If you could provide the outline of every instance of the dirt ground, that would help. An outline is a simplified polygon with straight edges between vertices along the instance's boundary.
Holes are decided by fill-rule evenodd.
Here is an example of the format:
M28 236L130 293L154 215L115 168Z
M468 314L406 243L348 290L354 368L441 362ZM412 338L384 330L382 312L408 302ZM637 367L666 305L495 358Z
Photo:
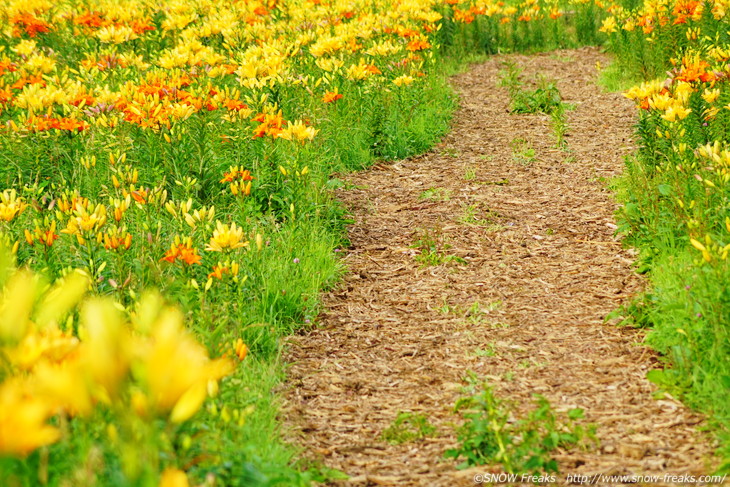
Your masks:
M596 423L600 446L587 451L559 451L560 474L701 474L710 472L712 439L697 432L702 419L671 398L655 399L645 373L658 364L655 355L641 344L643 332L603 323L605 316L642 289L642 279L632 271L633 257L614 236L616 204L606 186L622 169L624 156L631 152L635 108L619 94L603 93L595 84L597 61L604 66L610 61L594 48L527 56L497 56L452 79L462 101L453 123L453 131L430 153L347 176L349 186L338 194L357 222L348 229L352 245L344 260L350 271L337 289L325 296L325 310L317 328L292 338L286 351L290 367L285 415L292 441L304 447L306 456L352 476L340 485L474 486L474 473L499 471L487 466L461 471L442 455L456 444L454 404L461 395L468 370L492 386L497 396L510 402L516 417L534 406L533 393L543 394L556 410L585 409L585 423ZM565 102L576 105L567 115L567 151L556 148L549 115L510 115L508 92L498 85L498 73L508 59L524 69L523 80L530 82L539 73L556 82ZM392 445L381 437L402 410L424 415L438 429L434 437ZM437 250L431 257L440 265L423 265L429 244Z

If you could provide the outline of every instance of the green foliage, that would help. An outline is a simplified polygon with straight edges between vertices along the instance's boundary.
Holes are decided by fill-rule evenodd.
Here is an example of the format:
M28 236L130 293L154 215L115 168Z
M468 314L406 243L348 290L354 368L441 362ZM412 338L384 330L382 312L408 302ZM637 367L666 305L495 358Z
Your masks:
M512 157L515 162L526 165L531 163L534 161L536 154L535 150L529 141L523 138L516 138L511 141L510 145L512 149Z
M727 288L730 272L726 250L730 249L730 192L724 172L726 148L730 139L728 111L723 108L730 100L727 86L704 72L723 72L725 61L709 54L716 49L724 49L730 39L724 20L703 9L686 25L681 20L643 29L617 29L609 35L608 47L616 54L616 61L602 73L602 84L609 89L626 88L626 81L654 81L651 95L642 95L641 90L653 85L648 83L629 92L641 108L636 130L638 153L626 159L625 173L615 184L622 207L618 213L619 232L625 236L625 242L638 249L637 270L647 276L649 285L646 291L613 315L623 317L623 323L648 329L646 342L662 354L662 369L650 372L650 380L691 406L706 412L723 446L720 451L727 465L730 454L730 304ZM662 90L675 105L676 117L665 107L657 107L654 101ZM697 80L681 75L689 69L698 69ZM686 96L679 92L689 86Z
M528 90L520 89L512 94L510 108L512 113L539 113L550 114L562 107L562 99L559 91L555 83L547 81L543 78L538 81L538 86L532 90Z
M13 163L0 165L0 185L21 188L20 195L40 207L56 206L69 187L104 200L120 196L111 181L132 166L140 172L137 187L159 187L175 203L193 198L195 211L203 205L215 205L217 218L244 226L249 247L222 253L202 252L202 265L171 265L161 260L176 234L191 236L201 249L214 229L213 222L200 222L194 228L160 204L131 205L124 218L125 229L135 237L126 253L111 251L95 241L83 245L63 235L52 247L22 245L17 256L21 263L43 271L50 279L65 274L70 266L85 268L95 277L95 293L113 295L122 305L131 307L144 288L158 288L185 313L192 332L214 354L231 353L231 344L240 338L250 350L234 376L221 383L219 395L180 429L166 432L159 448L164 454L163 464L185 465L192 481L201 482L211 473L225 486L299 486L338 477L336 473L297 461L297 450L283 441L278 420L280 399L272 392L283 379L280 338L312 323L319 313L319 293L334 283L343 270L334 251L347 245L344 232L345 212L331 195L330 173L364 167L379 158L402 158L429 149L447 131L456 100L442 73L436 68L409 93L342 89L346 96L324 114L304 89L280 99L292 113L317 113L320 135L307 145L232 135L229 142L221 143L225 130L205 113L179 123L168 144L161 135L123 126L102 140L70 137L58 145L43 137L0 139L0 157ZM68 440L32 454L26 459L0 458L0 478L12 485L36 485L37 472L47 470L51 485L91 470L101 486L157 486L158 472L125 476L122 454L128 447L107 441L105 418L94 418L95 429L73 420L65 426ZM252 192L246 199L232 196L220 181L232 165L242 165L254 175ZM23 230L35 227L29 210L1 229L22 242ZM231 258L241 266L236 280L229 273L207 285L212 266ZM261 248L257 248L256 235L262 235ZM86 167L78 161L95 159ZM86 477L73 484L87 485Z
M423 200L440 201L449 201L451 197L451 191L447 189L438 187L434 187L423 191L419 196L419 199Z
M550 113L553 132L556 142L555 148L567 150L568 146L565 137L568 127L565 112L565 103L559 103Z
M391 425L383 431L382 436L383 440L392 444L399 444L434 436L436 432L436 427L431 424L426 416L409 412L400 412Z
M478 357L493 357L497 355L497 352L494 345L490 344L486 346L486 347L478 349L474 352L474 355Z
M640 249L637 270L649 277L650 285L646 292L617 313L625 317L624 323L650 329L646 342L663 354L664 370L659 381L662 387L692 406L710 414L714 429L727 446L730 438L730 391L727 386L730 380L730 329L726 326L730 321L730 297L726 284L730 278L730 265L722 257L722 248L729 243L725 221L728 214L728 193L726 188L708 186L704 178L696 178L697 169L682 169L698 163L691 161L695 153L674 151L677 143L656 135L661 121L645 116L639 121L638 132L642 145L638 156L627 158L625 175L617 181L618 198L624 205L617 215L620 233L625 235L627 243ZM688 124L686 138L694 137L689 134L692 126ZM651 375L655 380L660 376L656 372Z
M414 258L420 263L422 267L432 266L436 266L453 262L464 265L467 264L466 260L455 255L450 255L445 252L451 248L451 245L445 242L443 236L432 230L425 230L414 243L411 247L419 251Z
M585 427L575 422L584 416L582 409L572 409L563 416L553 411L547 399L539 395L535 395L536 408L530 411L525 418L513 419L508 404L494 396L491 387L484 385L477 389L475 377L471 376L471 386L467 390L468 396L459 399L454 408L465 420L458 432L459 446L446 452L446 458L463 458L462 468L479 465L500 465L505 472L538 474L558 472L558 462L551 456L555 450L577 447L587 447L595 438L593 426Z
M520 77L522 70L515 63L507 61L503 63L504 68L499 73L499 84L508 90L510 98L510 109L512 113L525 114L541 113L551 115L551 124L556 141L556 148L567 150L565 135L568 129L565 111L570 107L562 101L561 95L554 81L549 81L543 77L538 77L536 88L531 90L525 89ZM523 163L530 163L534 157L534 151L523 143L523 139L514 139L513 144L513 155L516 161Z
M587 2L584 8L578 9L575 13L575 25L576 37L579 44L584 45L599 45L601 38L601 34L597 31L600 24L599 20L602 16L603 12L594 2Z
M511 100L522 88L522 82L520 78L523 69L511 61L505 61L502 63L503 67L498 74L499 80L498 84L508 90Z
M599 71L598 85L607 92L624 92L641 82L643 79L633 72L629 70L619 62L615 61Z

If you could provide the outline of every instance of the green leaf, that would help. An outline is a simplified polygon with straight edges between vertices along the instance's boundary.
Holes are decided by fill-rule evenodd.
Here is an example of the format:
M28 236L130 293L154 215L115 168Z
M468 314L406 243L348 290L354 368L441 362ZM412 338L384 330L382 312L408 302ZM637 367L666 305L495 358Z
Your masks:
M584 410L580 408L576 408L569 410L567 413L568 417L572 420L579 419L584 417Z
M656 369L649 371L646 375L647 380L657 385L665 385L667 382L667 378L664 370Z

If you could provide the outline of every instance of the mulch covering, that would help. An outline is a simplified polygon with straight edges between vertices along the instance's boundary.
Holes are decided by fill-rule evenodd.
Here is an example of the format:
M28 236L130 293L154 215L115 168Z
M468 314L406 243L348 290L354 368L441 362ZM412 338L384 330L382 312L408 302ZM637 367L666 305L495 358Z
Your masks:
M614 237L616 204L605 183L621 171L624 157L631 152L635 107L621 95L603 93L595 86L596 62L606 65L610 60L593 48L530 56L497 56L452 79L462 98L451 132L433 152L407 160L379 165L346 178L354 187L338 194L357 222L348 229L352 245L344 259L350 271L336 290L326 295L319 327L292 338L286 353L290 366L285 416L292 441L304 447L306 456L351 475L346 485L444 486L472 485L474 472L499 471L487 466L460 472L442 453L457 444L453 427L460 419L451 412L470 370L493 386L498 397L515 401L515 416L533 407L532 393L544 394L556 410L584 408L587 422L597 423L600 446L592 451L558 452L561 474L701 474L710 472L712 440L696 431L703 419L672 399L653 400L654 388L644 377L658 363L655 354L642 345L642 331L604 324L604 317L642 289L642 279L632 271L633 256ZM567 112L569 153L556 149L548 115L510 115L508 93L496 84L505 59L521 65L527 82L539 72L556 81L565 101L577 107ZM423 414L439 429L437 437L392 446L380 437L402 410ZM414 243L428 233L446 247L442 253L463 258L466 264L455 261L424 267L415 259ZM535 160L528 164L515 160L511 143L519 137L535 150ZM462 313L476 301L488 312L479 317ZM445 303L463 312L440 312ZM475 171L475 179L467 180L469 168Z

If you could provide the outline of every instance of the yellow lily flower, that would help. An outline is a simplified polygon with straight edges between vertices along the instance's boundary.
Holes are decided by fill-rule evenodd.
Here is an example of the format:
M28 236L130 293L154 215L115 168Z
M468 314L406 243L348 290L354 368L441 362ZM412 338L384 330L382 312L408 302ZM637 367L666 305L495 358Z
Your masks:
M172 422L181 422L190 418L201 406L206 396L208 381L215 381L232 372L234 365L229 359L210 360L205 349L192 338L182 327L182 315L176 310L164 310L153 326L151 346L142 347L141 368L148 391L148 397L153 408L160 412L171 411L170 418Z
M186 474L184 471L174 468L167 468L163 473L160 480L159 487L189 487L189 482Z
M38 448L56 442L60 437L60 432L45 422L53 413L52 407L44 401L30 394L25 383L18 378L13 378L0 384L0 454L19 456L23 457Z
M207 251L216 251L220 252L226 249L235 249L248 246L248 241L243 241L243 229L232 223L230 227L221 223L220 221L217 221L213 236L205 249Z
M14 190L6 190L0 193L0 221L10 221L23 212L28 205L21 199L23 198L17 196L17 192Z

